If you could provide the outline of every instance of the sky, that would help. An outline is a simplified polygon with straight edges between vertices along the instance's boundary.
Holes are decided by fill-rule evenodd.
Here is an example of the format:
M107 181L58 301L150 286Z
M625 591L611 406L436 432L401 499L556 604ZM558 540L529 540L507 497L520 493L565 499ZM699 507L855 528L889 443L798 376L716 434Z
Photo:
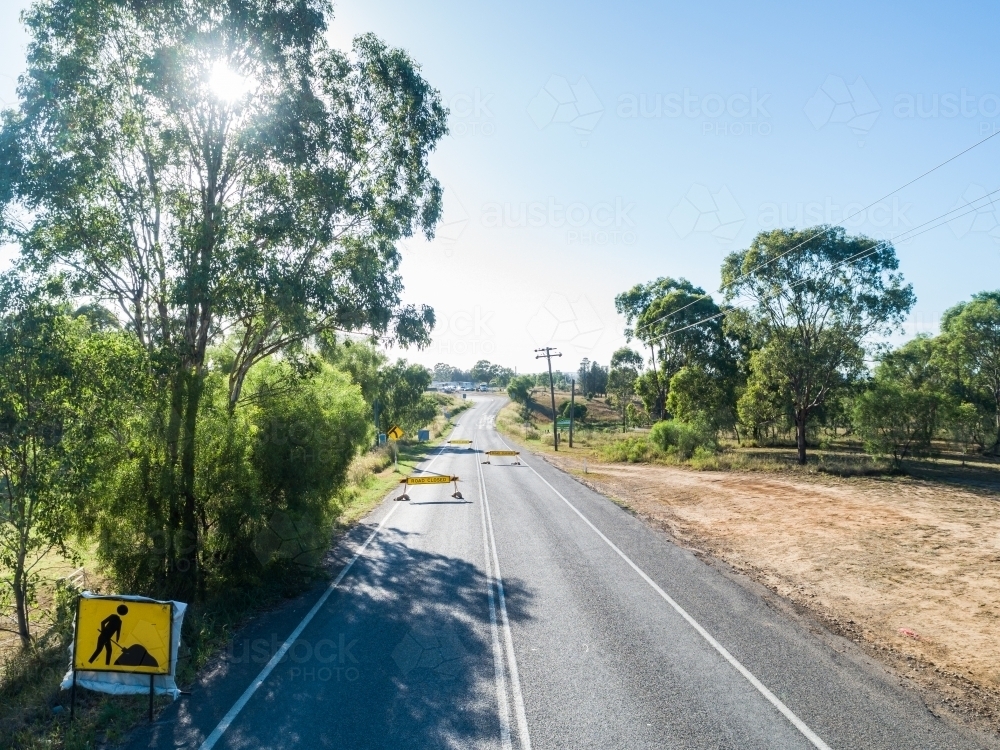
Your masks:
M415 362L468 367L482 358L527 372L543 369L532 350L552 345L564 354L554 367L571 372L583 357L605 363L624 342L624 322L614 311L614 295L660 276L683 277L715 293L724 256L746 247L760 230L844 222L849 232L889 239L1000 187L1000 137L988 141L887 199L879 199L1000 129L1000 88L995 77L995 48L1000 19L987 2L805 3L798 2L616 3L341 0L328 31L333 45L347 50L356 34L371 32L410 53L450 109L449 132L431 157L432 171L445 187L445 212L434 239L410 238L401 245L405 301L433 305L439 319L430 348L399 353ZM897 340L936 329L941 312L978 291L1000 288L1000 204L972 203L981 209L897 245L901 273L913 286L918 301ZM0 100L13 104L26 38L17 21L23 0L6 0L0 8Z

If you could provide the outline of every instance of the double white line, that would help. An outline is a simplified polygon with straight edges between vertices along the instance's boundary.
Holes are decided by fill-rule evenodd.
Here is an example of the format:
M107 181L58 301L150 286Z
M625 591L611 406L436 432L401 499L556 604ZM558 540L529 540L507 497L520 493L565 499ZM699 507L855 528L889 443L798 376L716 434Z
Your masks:
M273 670L289 650L331 595L339 586L349 571L388 522L400 504L393 503L386 515L332 582L274 655L200 746L198 750L211 750L222 737L236 718ZM440 457L447 443L443 443L438 449L437 453L423 469L425 471Z
M504 750L512 750L512 742L507 687L506 670L509 669L511 689L521 750L531 750L531 742L509 621L492 520L483 470L478 458L478 432L474 445L481 498L481 516L487 576L490 620L493 645L495 682L498 699L501 730L501 739ZM500 621L505 649L501 647L497 617L497 602L500 610ZM503 653L506 649L507 665L505 670Z

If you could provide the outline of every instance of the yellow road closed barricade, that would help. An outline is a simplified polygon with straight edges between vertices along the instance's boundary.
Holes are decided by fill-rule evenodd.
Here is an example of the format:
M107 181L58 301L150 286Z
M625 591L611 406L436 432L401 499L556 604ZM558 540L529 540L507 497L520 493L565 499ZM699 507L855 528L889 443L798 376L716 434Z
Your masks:
M398 501L409 501L410 498L406 492L409 486L447 484L453 483L455 490L451 497L458 499L464 499L457 487L458 477L447 475L429 475L427 476L411 476L401 479L400 483L404 488L404 493L395 499Z
M515 457L513 464L516 465L520 465L519 456L519 452L511 450L494 450L490 451L486 451L487 460L481 463L490 465L492 457L499 456Z
M453 440L447 440L448 444L453 445L471 445L473 441L466 439L455 439Z

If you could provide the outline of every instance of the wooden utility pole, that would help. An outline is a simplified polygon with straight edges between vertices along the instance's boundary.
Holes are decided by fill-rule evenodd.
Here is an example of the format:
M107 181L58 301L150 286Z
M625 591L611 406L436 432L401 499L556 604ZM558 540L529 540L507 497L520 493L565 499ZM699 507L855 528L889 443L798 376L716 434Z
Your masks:
M571 382L571 399L570 416L569 439L569 447L573 448L573 434L575 414L575 378Z
M551 357L560 357L563 355L555 351L553 347L536 348L535 352L542 352L536 355L536 359L543 358L547 358L550 383L550 390L552 413L554 441L554 450L558 452L558 433L557 418L554 395L554 382L552 372Z

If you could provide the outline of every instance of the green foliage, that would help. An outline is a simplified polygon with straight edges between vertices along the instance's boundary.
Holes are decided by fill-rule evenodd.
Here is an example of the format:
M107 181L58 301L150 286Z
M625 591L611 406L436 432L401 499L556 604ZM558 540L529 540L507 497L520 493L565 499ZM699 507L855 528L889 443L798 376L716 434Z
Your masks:
M30 643L29 610L34 603L40 562L54 549L72 558L66 542L77 529L82 507L97 495L108 467L122 451L115 432L128 410L130 396L141 395L144 353L126 333L93 330L85 316L74 319L34 290L26 289L18 278L0 277L0 583L4 591L0 603L12 601L22 644Z
M560 418L569 419L572 411L572 418L577 421L581 421L586 418L587 408L585 404L579 403L572 404L572 410L570 401L565 401L558 407L558 414Z
M479 360L469 372L469 382L484 383L500 387L506 387L515 373L509 368L496 364L492 364L486 360Z
M229 410L226 383L221 372L208 377L203 401L198 449L201 457L195 487L203 501L201 518L205 531L199 538L197 548L206 576L206 587L213 593L234 586L252 586L273 577L311 575L328 544L331 525L337 509L334 500L354 456L371 438L366 402L349 375L323 363L304 373L287 362L268 361L256 368L247 382L245 396L237 410ZM162 539L154 531L160 525L149 519L141 488L156 472L150 470L151 457L155 455L155 440L139 432L133 438L137 446L145 445L145 450L135 450L133 459L118 464L115 493L96 509L92 524L99 540L98 557L120 586L133 591L154 590L162 584Z
M629 436L600 446L601 457L606 461L617 462L639 463L648 461L655 456L655 449L645 437Z
M649 442L666 454L675 456L683 460L690 459L700 449L702 453L715 451L717 447L714 432L708 427L701 424L684 422L677 419L656 422L650 431Z
M535 385L533 377L522 375L512 379L508 385L507 392L510 399L523 407L529 407L533 399L532 390Z
M596 362L591 362L588 358L584 358L580 364L578 375L577 387L579 391L585 394L588 399L592 399L596 394L607 394L607 389L608 369L600 365Z
M425 393L432 381L432 373L426 368L400 359L390 365L387 357L369 343L350 341L339 341L334 337L325 337L321 350L326 361L347 372L359 387L369 407L369 421L378 413L379 430L384 433L393 425L399 425L405 432L412 434L432 421L438 412L437 402Z
M768 429L774 427L786 428L788 424L794 424L786 374L781 366L781 360L771 348L774 344L769 344L752 352L747 365L748 376L745 388L737 403L737 414L740 425L750 432L753 440L760 443Z
M929 438L936 430L935 416L940 410L943 394L915 389L902 383L877 376L871 386L855 399L854 422L857 432L864 440L866 450L874 455L891 457L895 466L900 468L903 457L909 456L915 447L929 445Z
M638 285L616 297L616 310L626 318L626 339L636 338L649 348L653 367L643 378L637 389L648 411L662 418L666 407L667 390L672 377L683 367L698 367L720 378L731 378L735 375L733 342L725 336L722 311L708 294L686 280L661 277L653 282Z
M698 366L684 366L671 378L666 403L667 409L674 418L683 422L704 424L715 432L733 424L734 394L729 382Z
M956 393L962 402L972 404L981 416L980 422L992 421L992 431L988 438L984 435L983 446L988 445L995 454L1000 454L1000 291L976 294L971 301L962 303L947 311L942 319L942 366L954 380Z
M608 376L607 391L614 399L618 407L621 411L623 432L627 429L628 419L628 407L636 392L636 382L639 376L639 372L644 362L642 355L627 347L622 347L614 352L611 359L611 366Z
M756 349L747 388L760 395L775 389L790 401L797 435L799 463L806 462L806 430L810 417L834 393L861 374L869 337L894 331L914 302L911 286L903 284L893 245L862 236L848 237L842 228L825 226L798 231L781 229L758 234L748 249L733 253L724 260L722 272L726 301L749 297L751 306L728 315L727 328L746 340ZM757 403L766 403L755 396Z
M426 345L434 319L431 309L402 304L397 241L420 230L430 238L441 210L441 187L429 173L428 155L446 131L446 111L409 56L369 35L357 37L350 55L329 48L329 4L219 3L214 0L138 3L38 0L24 16L29 35L27 67L19 88L19 108L5 114L0 135L0 217L24 216L24 223L5 222L0 229L22 244L25 261L40 269L65 268L74 291L112 302L148 355L159 398L149 414L140 484L146 516L160 528L146 530L162 539L163 592L192 599L206 588L199 555L208 499L197 492L202 397L214 389L207 366L209 351L224 329L232 332L226 386L229 409L235 410L252 369L278 352L297 356L319 332L360 329L396 343ZM212 88L213 76L226 69L247 82L227 96Z

